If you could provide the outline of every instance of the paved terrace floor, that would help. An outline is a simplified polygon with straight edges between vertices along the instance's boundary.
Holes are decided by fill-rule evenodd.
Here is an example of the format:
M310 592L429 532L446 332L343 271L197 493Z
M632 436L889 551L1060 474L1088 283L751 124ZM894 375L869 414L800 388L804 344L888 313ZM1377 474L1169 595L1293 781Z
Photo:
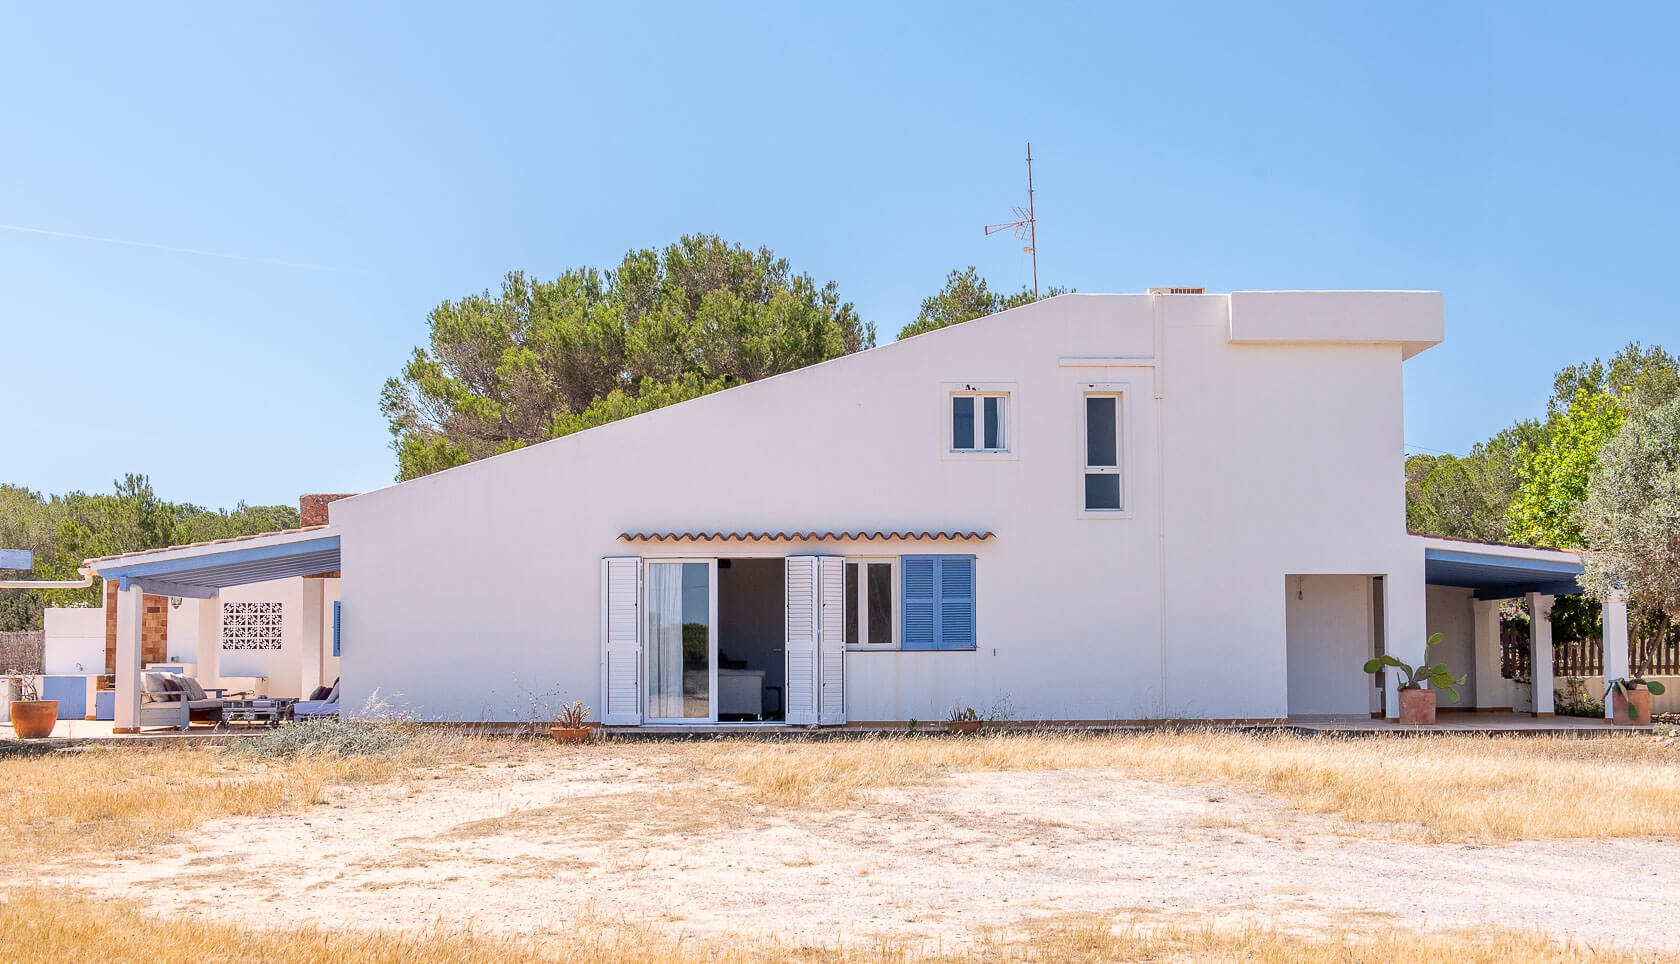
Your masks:
M1287 720L1205 724L1254 731L1287 731L1310 735L1374 735L1390 733L1473 733L1527 735L1609 736L1652 731L1650 726L1613 725L1601 719L1565 717L1537 718L1525 713L1464 713L1444 712L1433 727L1404 726L1391 721L1358 716L1303 716ZM60 721L46 742L65 744L112 743L224 742L262 733L266 728L258 725L211 726L198 724L187 731L153 727L136 734L113 734L111 721ZM655 726L612 729L615 737L660 739L747 735L826 738L869 733L904 733L905 725L852 725L836 728L809 728L770 723L729 723L681 727ZM997 728L1055 730L1084 733L1135 731L1169 725L1199 725L1192 721L1125 721L1046 725L1002 724ZM531 733L531 724L460 724L494 734L516 735ZM0 723L0 741L16 740L9 723ZM918 732L933 734L944 730L939 723L924 723Z

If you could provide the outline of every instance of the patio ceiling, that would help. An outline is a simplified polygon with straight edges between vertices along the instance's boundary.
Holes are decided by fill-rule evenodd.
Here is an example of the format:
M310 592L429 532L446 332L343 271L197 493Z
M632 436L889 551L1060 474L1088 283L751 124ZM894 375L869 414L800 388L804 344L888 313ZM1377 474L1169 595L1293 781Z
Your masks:
M1512 598L1533 592L1555 595L1568 595L1583 592L1578 579L1584 568L1575 553L1561 551L1431 540L1425 549L1425 576L1428 584L1473 589L1477 598L1486 599Z
M116 579L121 589L139 587L146 593L207 599L227 587L287 578L336 572L340 569L340 536L330 525L313 527L88 560L84 565L106 580Z

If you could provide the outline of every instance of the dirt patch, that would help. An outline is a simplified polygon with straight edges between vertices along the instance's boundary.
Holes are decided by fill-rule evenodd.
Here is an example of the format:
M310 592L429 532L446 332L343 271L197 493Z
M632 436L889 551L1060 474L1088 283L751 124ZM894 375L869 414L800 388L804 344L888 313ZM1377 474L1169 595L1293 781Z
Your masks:
M1541 928L1556 936L1680 947L1680 920L1647 895L1673 891L1680 844L1664 839L1425 845L1409 835L1291 809L1276 798L1220 786L1156 782L1107 768L941 772L932 783L885 786L834 804L775 805L672 754L634 747L595 747L581 753L536 745L507 765L434 769L404 784L331 788L325 804L297 814L217 820L192 833L191 841L125 860L83 859L49 868L45 881L143 899L160 912L264 926L308 923L411 930L447 922L498 932L524 932L594 919L652 922L681 935L757 934L824 942L896 937L960 944L987 930L1114 913L1142 922L1251 923L1324 933L1393 927L1454 928L1484 923ZM1604 868L1616 868L1617 887L1602 887Z

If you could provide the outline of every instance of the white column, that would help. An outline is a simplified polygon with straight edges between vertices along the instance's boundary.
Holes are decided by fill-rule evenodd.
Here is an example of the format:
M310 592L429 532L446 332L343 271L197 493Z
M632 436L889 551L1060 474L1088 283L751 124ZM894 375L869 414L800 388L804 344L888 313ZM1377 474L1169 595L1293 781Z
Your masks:
M1500 702L1504 689L1501 674L1500 611L1501 601L1472 599L1472 607L1475 703L1476 709L1488 709L1509 704Z
M197 677L202 685L208 687L218 687L222 686L220 674L221 630L221 602L219 593L206 599L197 600Z
M137 586L119 591L116 595L117 619L115 666L116 683L113 732L124 733L137 732L141 701L141 630L144 607L144 592Z
M1401 571L1389 573L1384 580L1386 595L1384 612L1386 618L1385 651L1414 666L1424 660L1427 640L1427 593L1421 548L1414 563ZM1398 718L1399 711L1399 671L1390 668L1385 679L1385 716L1390 719Z
M1540 593L1529 593L1527 597L1531 616L1530 632L1531 644L1531 669L1533 704L1533 715L1537 717L1552 717L1555 711L1553 666L1553 638L1550 617L1554 596Z
M301 649L300 698L307 698L314 689L321 685L321 677L323 642L323 599L324 579L302 578L301 635Z
M1607 594L1602 606L1604 675L1607 682L1627 677L1630 673L1628 598L1626 591L1617 589ZM1605 719L1612 719L1614 715L1611 697L1607 696L1605 700Z

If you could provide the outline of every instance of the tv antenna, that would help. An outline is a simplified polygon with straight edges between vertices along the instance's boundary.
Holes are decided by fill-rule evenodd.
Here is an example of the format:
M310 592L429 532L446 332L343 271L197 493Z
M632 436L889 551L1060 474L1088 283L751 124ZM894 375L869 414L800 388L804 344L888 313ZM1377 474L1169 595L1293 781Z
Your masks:
M1027 244L1022 249L1032 257L1034 300L1038 299L1038 277L1036 255L1036 225L1030 142L1028 141L1026 159L1028 186L1028 204L1025 209L1017 205L1011 207L1016 220L986 226L984 232L987 237L1011 229L1016 240L1026 240Z

